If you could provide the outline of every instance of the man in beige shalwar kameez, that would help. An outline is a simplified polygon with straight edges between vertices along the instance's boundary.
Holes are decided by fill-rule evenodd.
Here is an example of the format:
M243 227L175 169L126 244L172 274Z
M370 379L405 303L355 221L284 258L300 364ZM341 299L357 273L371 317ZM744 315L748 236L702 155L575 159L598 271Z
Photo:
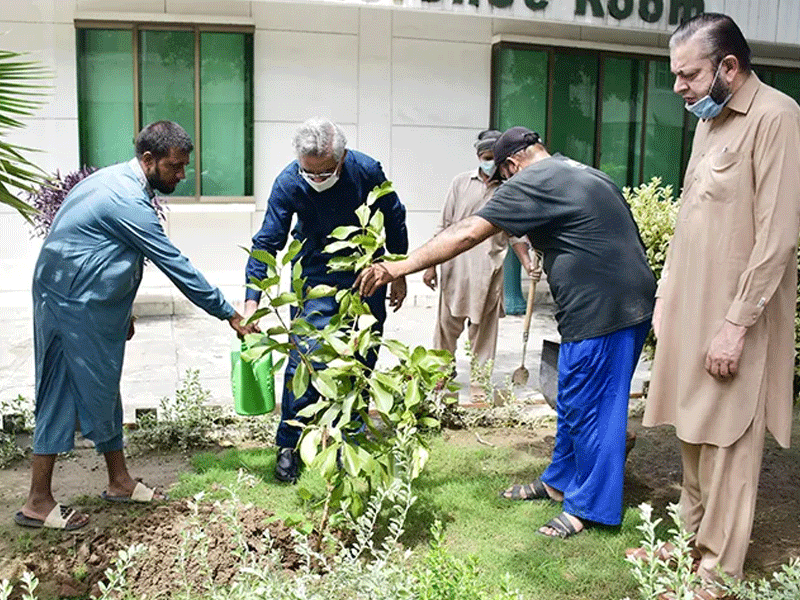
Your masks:
M441 265L440 289L437 319L433 342L433 347L454 352L466 320L471 352L480 368L495 359L499 319L504 316L503 305L503 264L510 240L524 268L530 273L534 267L528 253L528 244L523 238L511 238L501 231L476 246ZM455 177L449 188L435 235L455 223L476 213L491 198L500 182L490 179L495 167L492 147L502 132L486 129L480 133L474 145L480 166ZM437 289L436 267L431 267L423 273L423 281L432 289ZM471 396L483 396L483 391L479 381L472 381Z
M694 544L700 560L697 572L706 580L713 580L718 569L737 577L741 576L752 527L765 427L784 448L790 445L798 230L800 222L800 109L794 100L759 81L750 68L750 48L733 20L720 14L703 14L680 26L670 40L671 68L676 77L674 89L699 118L684 182L681 207L658 292L652 323L658 339L644 425L673 424L681 444L683 467L681 510L686 528L695 534ZM713 598L713 585L709 584L695 598Z

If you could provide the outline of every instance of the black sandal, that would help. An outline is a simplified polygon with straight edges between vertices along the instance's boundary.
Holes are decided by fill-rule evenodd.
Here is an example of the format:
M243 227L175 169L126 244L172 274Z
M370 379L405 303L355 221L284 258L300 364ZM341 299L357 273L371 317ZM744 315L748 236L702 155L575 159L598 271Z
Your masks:
M544 484L539 477L535 481L529 484L515 484L506 490L500 493L500 497L504 499L515 500L541 500L543 499L552 500Z
M542 532L540 527L540 529L536 531L540 534L550 538L556 538L565 539L580 533L584 529L576 529L568 517L566 513L563 512L541 527L545 528L549 528L555 531L555 535Z

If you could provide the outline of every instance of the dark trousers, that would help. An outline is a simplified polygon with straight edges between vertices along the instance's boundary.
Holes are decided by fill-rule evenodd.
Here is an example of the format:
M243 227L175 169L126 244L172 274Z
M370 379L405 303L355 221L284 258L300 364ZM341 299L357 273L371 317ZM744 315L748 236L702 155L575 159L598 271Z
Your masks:
M281 419L276 436L276 444L280 447L296 447L302 431L300 427L289 425L287 421L292 420L305 421L297 418L297 413L304 408L313 404L319 400L320 396L319 392L310 384L303 395L299 398L295 397L292 388L292 379L301 360L300 353L295 349L290 352L287 361L284 377L284 385L281 403ZM323 329L334 315L338 313L338 307L333 297L327 297L306 302L303 313L304 318L317 329ZM377 333L382 333L385 316L385 311L378 311L371 307L378 321L372 328ZM360 361L370 369L374 368L377 361L377 351L372 351L365 357L359 357ZM293 338L307 353L313 351L316 343L306 338ZM326 365L314 362L313 366L315 370L325 369ZM296 316L293 312L292 317Z

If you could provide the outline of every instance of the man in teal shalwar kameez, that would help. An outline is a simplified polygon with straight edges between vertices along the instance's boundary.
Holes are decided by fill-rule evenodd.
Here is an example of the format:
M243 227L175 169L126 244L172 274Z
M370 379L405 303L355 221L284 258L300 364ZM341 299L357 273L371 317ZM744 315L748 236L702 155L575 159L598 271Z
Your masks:
M36 398L31 488L26 503L14 520L22 526L75 529L88 523L88 516L58 504L52 496L51 483L56 454L72 450L76 425L106 458L109 482L103 497L112 501L149 501L160 494L130 477L122 450L122 407L119 388L126 340L133 336L132 306L141 278L145 256L161 269L191 301L218 319L226 319L240 336L254 328L241 326L242 317L167 238L152 203L156 191L171 193L182 178L193 146L184 129L178 124L162 120L146 127L136 138L136 157L129 162L106 167L76 185L66 197L43 244L33 275L33 298Z

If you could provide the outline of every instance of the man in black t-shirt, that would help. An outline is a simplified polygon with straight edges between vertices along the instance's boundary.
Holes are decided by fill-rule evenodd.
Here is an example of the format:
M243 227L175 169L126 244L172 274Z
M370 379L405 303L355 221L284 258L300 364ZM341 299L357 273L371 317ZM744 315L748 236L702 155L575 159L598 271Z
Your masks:
M562 339L559 357L558 423L552 461L540 478L530 484L512 486L501 495L510 499L552 499L563 503L563 512L538 530L545 536L563 538L581 532L586 522L614 525L621 523L628 399L631 381L650 323L656 286L635 221L618 187L602 172L545 149L538 134L519 126L507 130L494 145L495 177L504 181L491 200L475 214L449 227L400 262L374 264L359 275L356 284L365 296L394 279L446 261L501 230L515 236L528 235L532 246L544 254L544 266L556 307L556 318Z

